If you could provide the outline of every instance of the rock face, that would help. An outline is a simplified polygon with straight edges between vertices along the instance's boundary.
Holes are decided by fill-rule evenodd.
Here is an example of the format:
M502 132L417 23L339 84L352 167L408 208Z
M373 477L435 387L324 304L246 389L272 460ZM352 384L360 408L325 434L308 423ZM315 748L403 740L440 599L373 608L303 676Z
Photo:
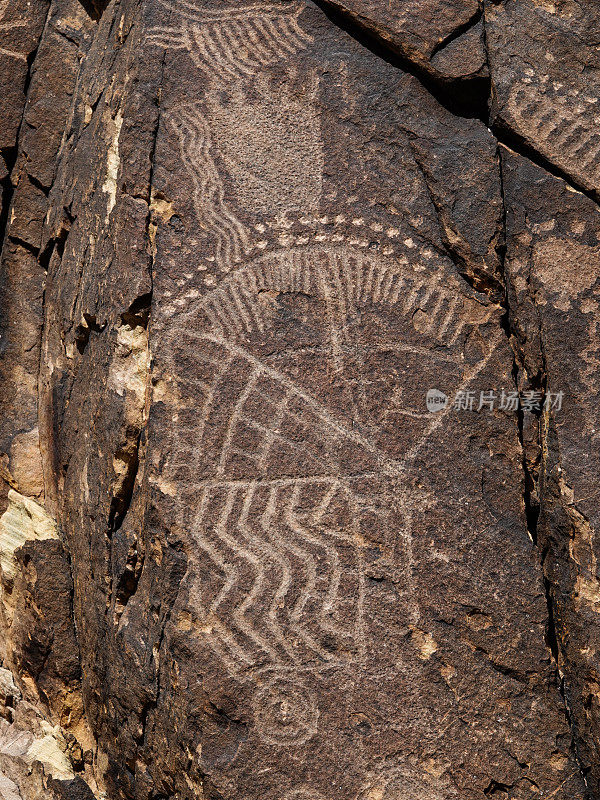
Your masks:
M571 3L381 2L377 0L222 2L215 0L113 0L110 4L54 0L0 8L1 57L15 64L1 104L5 118L2 275L0 566L0 797L248 800L591 799L600 797L596 501L600 220L597 207L594 10Z

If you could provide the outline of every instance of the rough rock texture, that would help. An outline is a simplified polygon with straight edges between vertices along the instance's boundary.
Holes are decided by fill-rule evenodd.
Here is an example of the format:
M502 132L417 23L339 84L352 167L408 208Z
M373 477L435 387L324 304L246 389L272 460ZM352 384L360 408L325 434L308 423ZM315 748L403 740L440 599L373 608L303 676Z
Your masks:
M594 10L576 3L424 1L396 5L380 0L270 0L259 3L204 0L53 1L0 7L1 56L17 66L2 100L5 173L1 291L0 508L0 797L250 800L478 800L588 800L600 797L598 634L600 604L595 537L599 424L597 407L600 223L597 208ZM450 400L435 413L425 403L435 388Z

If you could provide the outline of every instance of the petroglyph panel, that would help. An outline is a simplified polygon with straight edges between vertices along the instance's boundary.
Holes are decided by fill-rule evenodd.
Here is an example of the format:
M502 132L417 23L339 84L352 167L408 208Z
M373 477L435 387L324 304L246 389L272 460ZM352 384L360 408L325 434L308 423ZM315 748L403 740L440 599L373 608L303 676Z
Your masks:
M206 643L230 675L247 682L249 672L256 687L254 725L265 740L282 745L300 745L318 731L318 709L309 676L338 664L360 666L370 645L363 614L365 586L364 550L374 538L393 548L397 536L402 542L400 560L410 561L410 517L403 479L413 457L442 420L424 411L423 403L403 406L401 377L389 417L369 410L372 399L367 383L386 379L373 373L357 320L380 326L376 352L398 366L429 360L427 342L445 344L448 353L433 358L435 368L444 363L447 378L453 375L457 388L467 386L494 352L495 340L487 342L487 353L472 370L464 370L457 357L456 342L487 323L494 309L443 284L443 275L418 276L390 259L347 248L319 247L280 251L260 257L235 271L216 290L194 301L179 315L171 345L171 371L176 375L181 399L191 405L178 413L171 456L163 471L163 479L178 487L178 523L192 535L202 557L194 593ZM411 614L410 579L403 588L407 614ZM402 434L389 439L400 419L405 421ZM328 375L320 388L314 381L324 369ZM297 309L284 308L285 298L292 298ZM417 308L423 317L415 328L414 319Z

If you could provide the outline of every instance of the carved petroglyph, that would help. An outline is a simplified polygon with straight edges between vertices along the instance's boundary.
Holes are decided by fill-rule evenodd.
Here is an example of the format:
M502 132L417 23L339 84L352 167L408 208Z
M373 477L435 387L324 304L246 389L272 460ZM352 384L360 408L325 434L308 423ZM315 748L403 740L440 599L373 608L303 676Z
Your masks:
M196 65L210 79L216 78L222 83L254 76L277 61L288 59L295 53L309 45L313 40L300 26L298 18L304 7L301 3L280 4L270 3L225 8L221 10L204 9L186 0L160 0L181 18L178 27L158 27L151 30L148 36L148 41L166 48L187 50Z
M217 157L224 164L232 180L235 198L240 208L281 217L292 211L315 213L321 198L323 162L319 115L313 106L319 83L313 74L303 87L302 97L284 86L272 90L266 69L278 61L287 62L294 53L310 44L313 39L300 28L298 18L303 9L303 4L258 4L213 11L179 0L168 2L162 1L181 18L179 28L154 28L147 38L156 45L187 50L195 63L208 79L203 100L174 110L170 115L171 128L177 133L182 160L195 184L195 208L201 226L216 239L215 261L224 272L232 268L251 248L248 231L226 202L224 184L216 166ZM290 82L296 75L290 67L286 72Z
M552 82L546 75L541 81L532 76L511 91L508 107L515 120L516 128L532 137L545 155L583 180L588 188L598 188L600 184L600 116L597 100L597 91L590 86L581 86L577 103L573 102L572 92L567 92L560 83Z
M452 800L459 797L458 793L449 781L427 774L421 767L408 765L392 768L383 768L372 778L368 782L359 793L356 800Z
M207 79L202 99L170 112L170 124L178 139L182 160L194 183L197 219L215 241L213 261L226 278L203 298L196 291L176 300L177 314L170 345L171 365L182 403L173 430L173 448L160 480L175 491L177 525L190 532L198 552L191 599L199 617L198 636L231 678L252 687L255 729L265 742L299 747L316 733L319 716L314 685L330 668L352 672L368 658L368 638L365 628L365 551L374 543L398 554L408 617L413 624L420 614L413 598L411 496L405 485L407 465L441 420L396 404L398 411L415 418L405 445L387 453L381 420L373 418L368 389L374 368L365 362L370 349L361 338L361 314L387 335L381 346L396 370L407 370L407 358L422 360L432 342L447 348L440 358L451 363L456 343L487 321L495 309L469 297L440 265L416 268L376 251L359 250L363 243L355 232L364 220L352 217L352 232L336 241L295 241L257 255L269 242L255 240L267 230L262 219L285 237L293 216L331 227L320 213L324 162L317 103L318 81L309 74L301 82L289 64L274 90L267 69L312 41L298 26L301 4L264 4L211 12L185 2L166 3L181 19L180 27L152 31L154 43L187 49ZM327 375L324 393L294 365L296 344L287 338L292 328L302 333ZM377 224L363 241L366 247L378 237L388 245L400 232ZM296 296L297 309L283 308L280 297ZM412 341L402 340L403 329L410 330ZM469 381L481 365L463 375Z
M236 216L229 210L225 202L223 183L211 155L211 147L212 143L210 129L199 107L195 106L188 109L183 108L171 116L169 120L171 126L178 136L182 160L194 182L194 196L196 213L201 226L215 237L216 245L215 257L220 264L232 264L240 261L249 244L248 233Z
M19 20L5 21L5 18L11 6L11 0L0 0L0 36L5 33L14 29L26 27L28 23L27 20ZM2 54L27 62L27 54L16 52L0 45L0 54Z
M261 684L254 697L254 715L256 723L263 732L263 737L270 743L277 745L300 745L307 741L317 732L318 710L314 695L298 678L296 672L287 674L283 672L269 676L265 683Z
M319 294L327 299L329 315L336 330L344 327L350 312L361 307L380 304L392 306L402 315L418 326L419 332L450 345L455 344L468 326L485 323L494 311L493 307L480 306L462 296L456 283L451 281L440 271L412 273L396 261L380 255L373 255L342 246L324 248L319 246L278 251L267 255L238 270L225 280L218 289L208 295L202 304L215 328L227 337L236 339L255 330L263 332L268 324L269 309L259 302L260 292ZM415 323L414 316L417 309L422 313Z
M321 671L335 665L349 667L363 663L369 651L364 616L365 588L364 552L371 536L391 542L405 568L406 608L411 622L418 620L418 609L412 599L412 499L403 487L406 468L442 418L424 414L417 439L400 459L390 455L379 446L374 426L356 426L305 387L303 377L293 376L260 354L260 343L271 339L279 318L273 310L273 298L291 294L317 298L322 305L323 359L342 377L350 369L353 346L349 323L361 312L393 309L392 318L412 320L416 307L429 310L428 321L414 333L453 347L466 330L484 324L494 310L460 295L448 279L413 275L395 261L349 248L310 247L267 254L230 274L217 289L196 300L178 316L171 342L171 368L177 379L184 407L188 397L189 411L181 411L174 429L173 455L163 472L163 480L177 486L178 524L190 531L202 556L194 592L203 640L231 676L256 686L255 725L264 740L277 744L301 745L316 732L318 713L310 686ZM401 347L420 359L429 351L407 343ZM489 354L463 376L469 382L486 362Z

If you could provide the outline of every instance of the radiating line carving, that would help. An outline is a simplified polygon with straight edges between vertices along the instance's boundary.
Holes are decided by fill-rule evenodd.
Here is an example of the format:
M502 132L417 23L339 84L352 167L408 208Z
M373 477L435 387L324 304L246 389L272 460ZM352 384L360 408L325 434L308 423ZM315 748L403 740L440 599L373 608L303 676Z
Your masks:
M279 60L286 59L312 42L313 38L301 28L298 19L304 8L302 3L267 3L210 10L182 0L159 0L179 16L179 24L174 27L161 26L152 29L147 37L150 42L166 48L187 50L197 67L211 79L215 78L224 83L234 80L252 77Z

